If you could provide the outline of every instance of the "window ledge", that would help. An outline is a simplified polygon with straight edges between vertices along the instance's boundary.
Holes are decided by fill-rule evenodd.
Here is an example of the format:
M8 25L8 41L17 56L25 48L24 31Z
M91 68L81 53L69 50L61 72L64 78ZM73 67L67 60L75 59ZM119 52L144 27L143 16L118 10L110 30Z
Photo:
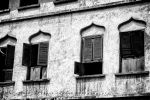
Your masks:
M3 9L5 10L0 10L0 13L3 13L10 12L10 9Z
M9 82L0 82L0 86L4 86L13 85L15 84L15 81L11 81Z
M68 2L79 1L77 0L55 0L54 3L55 4L68 3Z
M37 80L26 80L22 82L25 83L34 83L45 82L49 82L51 80L49 79L39 79Z
M148 75L149 73L149 71L142 71L138 72L134 72L124 73L116 73L115 76L119 77L120 76L124 76L137 75Z
M96 78L103 77L101 78L105 77L105 74L98 74L96 75L90 75L78 76L74 76L78 79L85 78Z
M23 6L18 8L18 10L23 10L27 9L40 7L40 4L32 4L34 5Z

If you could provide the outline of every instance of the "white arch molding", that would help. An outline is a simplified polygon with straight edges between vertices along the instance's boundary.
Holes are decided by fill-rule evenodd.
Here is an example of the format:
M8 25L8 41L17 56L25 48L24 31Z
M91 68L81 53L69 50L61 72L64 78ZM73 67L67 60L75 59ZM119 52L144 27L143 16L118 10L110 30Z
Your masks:
M120 32L124 32L138 30L142 30L146 28L146 23L144 21L133 19L135 18L130 18L129 20L119 25L119 27L118 27Z

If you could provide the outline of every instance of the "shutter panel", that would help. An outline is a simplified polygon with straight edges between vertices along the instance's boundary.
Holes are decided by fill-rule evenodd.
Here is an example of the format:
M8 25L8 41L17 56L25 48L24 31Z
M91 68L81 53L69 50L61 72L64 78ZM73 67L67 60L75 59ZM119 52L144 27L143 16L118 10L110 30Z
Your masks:
M77 62L75 62L74 69L74 74L76 74L80 75L80 71L81 63Z
M142 56L144 56L144 42L143 44L144 38L144 33L141 33L141 31L137 31L133 33L132 34L132 43L133 47L132 45L133 48L132 48L135 56L137 57Z
M30 80L36 80L40 79L40 77L41 67L37 67L39 66L35 67L31 67L30 76Z
M92 59L92 38L84 38L84 42L83 55L83 61L91 61Z
M96 37L93 42L93 56L94 60L98 60L102 59L102 37Z
M4 70L4 80L5 82L12 81L12 76L13 70L11 69L9 70Z
M131 49L130 36L130 34L126 32L127 33L122 33L120 34L121 36L120 40L121 39L120 43L121 41L120 45L121 43L121 51L122 57L125 57L127 55L131 55L132 54Z
M14 56L15 46L8 45L7 48L7 52L6 56L7 54L6 59L6 68L8 68L12 69L13 68L14 60Z
M38 58L38 65L47 65L48 55L48 51L49 43L45 43L47 42L43 43L40 43L39 45Z
M47 77L47 67L42 67L42 79L46 79Z
M23 52L22 65L25 66L30 66L30 62L31 58L30 53L31 55L31 45L29 44L24 43L23 46Z

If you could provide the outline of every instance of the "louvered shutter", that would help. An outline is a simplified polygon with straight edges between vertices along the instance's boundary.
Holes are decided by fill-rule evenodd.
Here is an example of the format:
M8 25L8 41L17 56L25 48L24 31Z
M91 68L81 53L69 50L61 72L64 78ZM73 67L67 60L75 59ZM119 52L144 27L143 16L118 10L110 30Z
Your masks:
M38 58L38 65L47 65L48 55L48 51L49 43L46 42L44 43L45 42L39 44Z
M97 37L93 39L93 58L94 60L98 60L102 59L102 37Z
M9 70L4 70L4 80L5 82L12 81L12 76L13 70L11 69Z
M122 33L120 34L121 36L120 40L121 39L120 43L121 41L120 46L121 44L121 51L122 57L123 57L127 56L132 55L131 48L130 37L130 33L124 32L126 33Z
M30 57L31 53L31 45L29 44L24 43L23 46L23 50L22 63L23 66L30 66L30 62L31 58L30 59L31 55Z
M7 48L7 52L6 56L7 54L6 59L6 68L12 69L13 68L14 60L14 56L15 46L8 45Z
M144 42L143 44L144 37L144 33L141 33L141 31L137 31L133 33L132 34L132 47L134 54L136 57L143 56L144 56Z
M84 38L83 40L84 44L83 51L83 60L84 62L89 61L93 60L92 59L92 38Z

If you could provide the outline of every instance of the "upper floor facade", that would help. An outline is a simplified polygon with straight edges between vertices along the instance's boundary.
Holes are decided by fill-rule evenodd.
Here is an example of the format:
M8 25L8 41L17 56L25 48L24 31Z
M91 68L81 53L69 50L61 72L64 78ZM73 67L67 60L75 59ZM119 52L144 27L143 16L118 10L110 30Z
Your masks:
M64 2L66 0L59 0L53 1L49 0L32 0L32 2L21 0L12 0L1 6L0 21L1 19L0 26L0 71L1 75L0 80L0 98L3 99L47 99L66 99L107 98L135 96L144 96L149 95L150 89L150 81L149 77L150 65L150 47L149 49L150 43L150 20L149 13L150 2L141 0L135 1L137 0L76 0Z

